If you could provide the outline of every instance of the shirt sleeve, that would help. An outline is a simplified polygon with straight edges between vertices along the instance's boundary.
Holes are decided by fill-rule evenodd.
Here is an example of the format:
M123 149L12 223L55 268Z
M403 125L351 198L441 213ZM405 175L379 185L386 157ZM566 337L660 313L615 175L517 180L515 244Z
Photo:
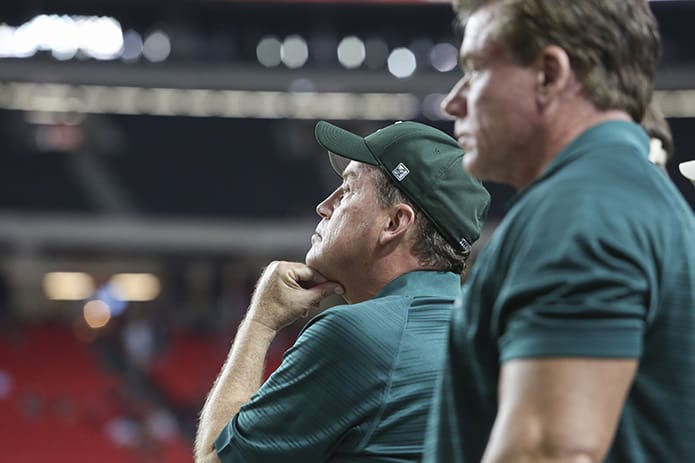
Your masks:
M624 207L619 201L583 194L585 187L558 193L559 198L537 202L533 211L526 211L527 216L517 222L517 241L509 244L511 254L494 309L495 316L493 325L502 362L515 358L557 356L624 358L635 358L641 355L648 303L649 279L645 261L649 251L637 214L616 213L616 208Z
M345 311L331 309L315 318L302 332L294 346L287 351L279 368L273 373L252 398L226 426L215 442L216 451L223 462L259 462L268 463L293 461L310 462L326 461L339 443L347 437L364 431L358 427L370 413L379 408L384 387L391 367L385 355L375 355L375 351L387 354L389 346L375 349L360 331L359 323Z

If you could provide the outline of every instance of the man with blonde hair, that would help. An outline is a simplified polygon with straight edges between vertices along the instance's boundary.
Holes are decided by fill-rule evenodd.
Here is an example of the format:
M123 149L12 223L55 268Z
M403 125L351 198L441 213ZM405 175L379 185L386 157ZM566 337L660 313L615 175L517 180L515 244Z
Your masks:
M430 418L424 461L454 463L571 462L646 463L695 461L695 296L695 217L670 180L648 161L649 138L639 124L650 101L660 44L656 22L646 0L460 0L454 4L466 29L459 55L464 74L443 103L445 111L455 117L455 136L466 152L463 167L478 178L511 184L518 192L502 222L477 260L452 319L447 360Z

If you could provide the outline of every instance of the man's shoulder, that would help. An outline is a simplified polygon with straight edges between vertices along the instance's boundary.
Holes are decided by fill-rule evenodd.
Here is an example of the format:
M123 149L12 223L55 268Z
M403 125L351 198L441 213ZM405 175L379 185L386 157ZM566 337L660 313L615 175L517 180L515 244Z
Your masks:
M640 154L623 147L620 153L590 153L558 171L548 178L543 179L529 189L518 202L516 209L528 216L541 216L546 220L539 222L540 226L549 219L577 222L584 221L588 217L592 223L600 218L609 220L634 216L643 217L645 209L658 210L670 197L663 183L667 181L655 166L640 158Z
M384 318L367 316L360 310L352 305L341 305L327 309L310 320L300 334L294 345L285 355L283 363L300 365L300 370L304 370L322 365L331 365L334 370L374 369L388 371L397 352L401 332L393 321Z
M366 329L378 328L385 324L390 325L401 324L406 314L410 298L406 296L390 296L376 298L358 303L338 305L325 310L312 319L311 324L321 323L348 330L357 329L362 332Z

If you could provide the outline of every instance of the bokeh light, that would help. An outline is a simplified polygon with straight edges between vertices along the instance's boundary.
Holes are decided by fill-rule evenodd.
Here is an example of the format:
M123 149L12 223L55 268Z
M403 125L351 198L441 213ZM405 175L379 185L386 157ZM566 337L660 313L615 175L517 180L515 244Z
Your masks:
M109 306L103 301L96 299L86 303L83 308L83 314L85 321L90 328L100 328L105 326L111 318L111 312Z
M417 65L415 55L407 48L401 47L393 50L389 56L387 63L389 71L391 74L400 79L409 77L415 72Z
M364 42L356 36L350 36L344 38L339 44L337 50L338 61L347 69L352 69L359 68L364 62L366 55L366 50Z
M456 47L449 43L437 43L431 50L429 54L430 61L433 67L440 72L448 72L456 68L458 61L458 51Z
M154 31L145 39L142 52L146 59L154 63L161 62L167 59L171 51L171 46L169 36L161 31Z
M308 47L306 41L301 37L297 35L291 35L286 38L281 47L281 58L283 63L289 68L294 69L302 67L308 59Z
M267 37L263 37L259 42L256 48L256 55L259 62L266 67L275 67L282 63L281 52L282 43L276 37L271 36Z
M83 300L89 297L94 293L95 287L93 278L88 274L81 272L49 272L44 275L43 282L43 286L44 292L47 298L53 300Z

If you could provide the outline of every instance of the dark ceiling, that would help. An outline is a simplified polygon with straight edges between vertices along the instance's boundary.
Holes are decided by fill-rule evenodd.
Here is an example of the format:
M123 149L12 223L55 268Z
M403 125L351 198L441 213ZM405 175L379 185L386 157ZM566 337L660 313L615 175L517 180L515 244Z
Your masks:
M231 219L275 218L286 220L313 218L314 205L337 183L313 137L313 120L274 118L173 117L169 116L94 114L81 115L77 120L41 120L41 114L6 109L0 111L0 136L4 142L0 180L0 210L37 213L64 213L93 215L126 214L136 217L205 217ZM287 91L288 83L304 77L322 87L338 86L345 91L378 91L445 92L459 72L439 73L425 69L409 79L397 80L382 69L344 71L332 52L320 53L321 46L333 47L345 35L380 36L392 47L427 41L457 43L452 11L447 4L409 5L382 5L314 3L227 2L131 0L39 0L4 3L0 7L0 21L16 27L38 14L109 15L117 19L124 30L133 29L144 35L158 28L170 32L172 53L164 63L108 63L85 60L59 62L44 53L28 59L0 59L0 83L9 81L107 84L186 87L202 81L231 88L256 85L260 89ZM652 2L663 33L664 55L661 74L676 70L679 78L661 84L667 88L695 81L695 2ZM305 68L264 70L257 62L255 52L259 38L269 34L281 37L296 33L307 38L312 52ZM677 147L677 161L694 158L695 134L693 118L671 119ZM500 216L511 191L492 184L494 201L493 216ZM390 122L385 119L368 122L345 121L344 126L366 133ZM674 161L671 174L685 196L695 206L695 189L676 174ZM450 121L426 121L450 132Z

